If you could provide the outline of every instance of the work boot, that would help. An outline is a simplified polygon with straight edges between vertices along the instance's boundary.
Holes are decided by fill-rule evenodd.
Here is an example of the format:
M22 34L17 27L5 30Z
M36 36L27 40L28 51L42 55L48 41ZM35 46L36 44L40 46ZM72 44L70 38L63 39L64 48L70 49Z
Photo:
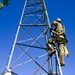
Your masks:
M53 49L49 54L49 56L53 56L51 55L55 54L56 51Z
M66 66L65 65L64 61L60 61L60 65L62 66Z

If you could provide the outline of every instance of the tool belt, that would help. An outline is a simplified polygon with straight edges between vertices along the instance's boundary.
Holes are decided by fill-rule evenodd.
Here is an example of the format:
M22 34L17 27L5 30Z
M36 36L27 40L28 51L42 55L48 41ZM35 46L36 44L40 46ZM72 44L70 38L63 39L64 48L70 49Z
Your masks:
M64 38L57 36L56 39L56 41L64 43L64 44L68 42L66 38L64 36Z

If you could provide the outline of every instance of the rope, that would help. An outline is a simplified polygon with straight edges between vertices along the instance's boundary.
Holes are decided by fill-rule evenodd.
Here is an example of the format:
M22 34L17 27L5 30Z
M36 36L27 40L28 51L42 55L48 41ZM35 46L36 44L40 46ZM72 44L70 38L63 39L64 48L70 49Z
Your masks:
M38 68L32 75L35 75L41 68L42 67L43 67L50 58L50 57L41 65L42 66Z

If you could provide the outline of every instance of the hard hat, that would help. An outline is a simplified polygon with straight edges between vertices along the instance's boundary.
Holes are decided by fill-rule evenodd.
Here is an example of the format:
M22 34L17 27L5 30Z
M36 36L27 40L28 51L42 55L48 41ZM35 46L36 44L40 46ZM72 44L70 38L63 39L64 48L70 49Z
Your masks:
M61 22L61 19L59 18L57 18L56 21Z

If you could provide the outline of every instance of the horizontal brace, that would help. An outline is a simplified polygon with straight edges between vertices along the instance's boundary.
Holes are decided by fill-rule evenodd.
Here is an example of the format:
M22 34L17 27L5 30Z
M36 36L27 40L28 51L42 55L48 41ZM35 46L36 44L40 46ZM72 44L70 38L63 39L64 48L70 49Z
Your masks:
M47 10L45 9L43 10L41 10L29 13L25 14L24 15L24 16L27 15L33 14L39 12Z
M37 3L26 6L27 7L33 6L39 4L43 2L39 2Z
M49 49L45 48L34 46L24 44L16 43L16 45L20 45L25 46L36 48L48 50Z
M39 24L22 24L19 26L47 26L49 25Z

